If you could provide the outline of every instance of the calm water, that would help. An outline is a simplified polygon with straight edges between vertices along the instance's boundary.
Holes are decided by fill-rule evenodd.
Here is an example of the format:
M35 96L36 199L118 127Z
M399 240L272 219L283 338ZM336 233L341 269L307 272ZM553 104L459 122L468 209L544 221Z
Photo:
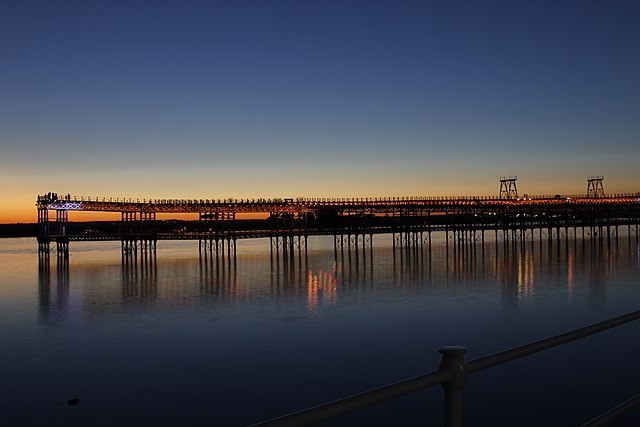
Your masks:
M57 268L54 256L49 270L39 270L35 239L0 239L0 404L2 425L245 425L436 369L439 345L465 345L470 359L640 309L640 266L637 243L622 237L608 245L579 240L553 247L535 245L505 253L491 244L473 254L446 253L443 243L435 243L430 254L392 250L390 238L376 237L376 248L364 256L334 256L332 239L313 238L306 257L272 263L267 241L239 242L236 263L217 263L199 259L197 242L160 242L155 264L132 266L122 265L119 243L72 243L69 269ZM640 391L639 352L640 322L470 376L465 393L465 425L578 425ZM441 425L441 389L434 388L328 423L332 425ZM640 425L640 414L631 414L617 425ZM78 405L61 404L72 397L81 399Z

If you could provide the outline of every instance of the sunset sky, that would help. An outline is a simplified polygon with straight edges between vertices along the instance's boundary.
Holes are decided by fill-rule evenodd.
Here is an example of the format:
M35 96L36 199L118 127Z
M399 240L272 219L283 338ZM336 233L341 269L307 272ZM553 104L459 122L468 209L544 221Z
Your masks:
M0 222L36 222L35 198L45 192L89 196L157 198L356 197L416 195L497 195L500 175L518 175L518 190L534 194L584 194L588 175L604 175L606 193L640 192L640 2L634 1L215 1L64 1L2 0L0 12Z

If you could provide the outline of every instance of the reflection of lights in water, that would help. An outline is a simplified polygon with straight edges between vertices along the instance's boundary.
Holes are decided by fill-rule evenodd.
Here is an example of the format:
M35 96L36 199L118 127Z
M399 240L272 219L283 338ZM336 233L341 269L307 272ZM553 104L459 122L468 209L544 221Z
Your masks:
M568 251L567 262L567 296L570 301L572 296L574 276L574 254L570 251Z
M321 270L314 274L312 271L309 271L307 279L307 303L310 310L314 312L319 308L320 303L332 305L335 305L337 301L337 266L335 263L332 272Z
M518 258L517 287L517 292L519 300L526 300L531 299L534 295L534 262L533 255L523 254Z

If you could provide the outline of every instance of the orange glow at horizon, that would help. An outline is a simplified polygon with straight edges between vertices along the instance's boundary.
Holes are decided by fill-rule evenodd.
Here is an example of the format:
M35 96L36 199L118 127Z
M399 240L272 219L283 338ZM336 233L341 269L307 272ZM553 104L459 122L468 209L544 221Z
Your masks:
M91 194L86 188L94 188L92 197L147 199L194 199L231 198L242 199L303 197L312 198L343 198L437 196L496 196L500 193L498 178L486 176L477 177L459 176L452 182L443 175L424 177L417 179L402 175L402 178L385 179L387 175L377 174L366 180L347 179L343 177L316 177L294 180L271 176L263 182L241 176L236 180L225 184L224 188L202 184L203 180L187 185L188 192L174 183L160 179L152 184L147 183L126 187L124 183L109 181L109 188L105 187L102 175L78 182L74 180L71 185L56 181L48 182L45 187L56 188L70 187L72 196ZM42 182L34 180L0 188L3 197L0 206L0 224L38 222L35 204L38 188L43 188ZM566 194L586 194L586 184L578 176L569 182L546 175L543 179L525 178L519 179L517 184L519 194L539 195ZM605 194L637 193L636 180L620 176L605 182ZM90 212L69 212L69 221L111 221L120 219L120 213ZM184 216L171 214L160 218L192 219ZM157 191L142 191L148 187Z

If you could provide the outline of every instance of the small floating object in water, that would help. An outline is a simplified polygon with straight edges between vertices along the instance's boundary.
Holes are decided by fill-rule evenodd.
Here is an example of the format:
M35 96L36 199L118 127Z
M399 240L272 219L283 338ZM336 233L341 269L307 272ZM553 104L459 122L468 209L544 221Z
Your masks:
M79 404L80 401L79 398L69 398L66 403L69 405L74 405Z

